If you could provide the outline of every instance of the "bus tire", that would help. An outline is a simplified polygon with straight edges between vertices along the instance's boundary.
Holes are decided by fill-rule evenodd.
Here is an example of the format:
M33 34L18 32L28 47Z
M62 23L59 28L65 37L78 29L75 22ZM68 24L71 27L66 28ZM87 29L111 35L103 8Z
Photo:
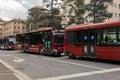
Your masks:
M41 54L41 49L39 47L39 52L38 52L40 56Z
M39 54L42 55L43 55L41 48L39 48Z
M61 53L59 52L58 51L57 56L61 56Z
M39 53L42 55L44 55L46 51L45 52L45 47L41 47L39 50L41 51Z
M25 49L23 47L21 50L22 53L25 53Z
M68 58L71 59L75 59L76 58L70 51L68 54Z

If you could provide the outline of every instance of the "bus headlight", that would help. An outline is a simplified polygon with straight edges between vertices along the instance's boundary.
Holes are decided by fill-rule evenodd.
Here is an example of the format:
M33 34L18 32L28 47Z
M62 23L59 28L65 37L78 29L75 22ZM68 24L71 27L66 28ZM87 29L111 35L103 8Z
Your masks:
M11 48L11 46L8 46L8 48Z
M53 49L54 52L57 52L59 50Z
M53 54L57 54L58 50L54 49L50 52Z

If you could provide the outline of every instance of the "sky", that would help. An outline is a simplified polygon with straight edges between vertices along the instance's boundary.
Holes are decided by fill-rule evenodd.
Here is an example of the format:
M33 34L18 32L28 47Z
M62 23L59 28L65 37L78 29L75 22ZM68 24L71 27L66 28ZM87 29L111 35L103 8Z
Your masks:
M41 0L0 0L0 18L2 18L4 20L10 20L16 18L27 19L27 10L35 6L42 6Z

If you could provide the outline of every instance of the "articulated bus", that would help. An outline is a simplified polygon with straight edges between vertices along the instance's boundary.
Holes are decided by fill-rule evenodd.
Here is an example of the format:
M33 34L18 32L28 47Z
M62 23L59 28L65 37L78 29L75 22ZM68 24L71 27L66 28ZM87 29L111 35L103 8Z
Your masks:
M16 49L15 48L16 40L16 36L14 35L10 35L8 36L0 37L0 49L9 50L11 49L12 50Z
M113 21L115 22L103 23L90 24L82 25L75 25L69 26L65 29L64 44L64 53L68 55L69 58L84 57L92 58L101 59L107 60L120 61L120 21Z
M64 39L64 28L49 28L45 27L47 28L40 28L37 30L36 31L22 34L17 34L16 37L16 43L17 41L16 47L17 49L22 51L23 52L33 52L43 54L45 54L58 55L58 56L62 54L60 53L63 53Z

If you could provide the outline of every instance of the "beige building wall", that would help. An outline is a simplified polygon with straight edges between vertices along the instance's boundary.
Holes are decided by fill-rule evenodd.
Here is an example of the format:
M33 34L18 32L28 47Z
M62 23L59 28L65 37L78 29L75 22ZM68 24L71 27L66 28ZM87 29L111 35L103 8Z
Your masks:
M113 13L113 17L109 20L105 20L108 21L113 21L120 20L120 0L113 0L113 3L109 5L108 10L109 12Z
M0 18L0 37L4 36L3 35L3 29L4 23L5 21Z
M109 5L108 6L108 12L112 12L113 13L113 17L109 19L106 19L105 22L112 21L120 20L120 0L113 0L113 3ZM67 24L69 20L69 15L72 15L68 13L70 9L70 5L69 7L70 3L72 5L74 5L74 1L72 2L71 2L67 0L62 0L62 11L61 16L62 14L62 19L63 19L61 23L62 25L62 27L66 27ZM84 4L86 4L90 3L91 0L84 0ZM89 22L91 18L87 20L89 21L87 22L85 20L85 24L86 23L91 23ZM85 17L88 13L86 12L83 16ZM74 15L74 13L71 14Z
M12 20L5 23L4 22L3 33L4 36L11 35L15 35L21 33L25 33L26 31L26 22L24 20L18 19L14 19Z
M120 20L120 0L113 0L113 3L109 4L108 7L108 12L112 13L113 14L112 18L108 19L105 20L105 22L115 21ZM91 0L85 0L85 4L89 4ZM88 21L88 22L85 23L91 23L89 21L93 18L89 18ZM89 13L86 12L84 16L84 17Z
M61 21L62 27L66 27L66 26L68 23L69 19L69 15L75 16L73 15L75 15L74 10L70 15L69 12L71 9L72 8L68 5L74 5L74 1L62 0L62 14L61 12L62 18L62 23Z
M3 34L2 31L3 33L2 28L2 23L0 21L0 38Z

